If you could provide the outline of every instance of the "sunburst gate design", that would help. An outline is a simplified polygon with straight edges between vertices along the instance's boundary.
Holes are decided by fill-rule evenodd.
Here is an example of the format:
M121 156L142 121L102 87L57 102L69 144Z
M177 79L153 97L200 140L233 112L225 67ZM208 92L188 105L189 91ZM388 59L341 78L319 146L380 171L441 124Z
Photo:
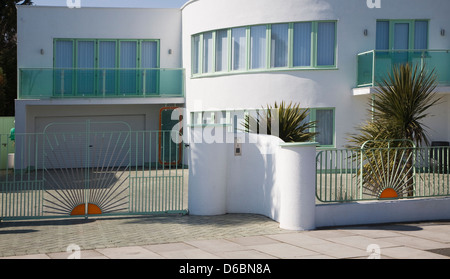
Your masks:
M363 190L366 195L381 199L390 199L402 197L412 194L414 187L415 170L412 162L414 154L411 147L415 147L413 143L409 141L387 141L385 142L366 142L362 147L363 163L361 164L360 177L360 181Z
M129 203L129 196L128 187L131 146L130 132L128 129L105 132L92 128L94 122L69 124L69 126L76 131L70 132L52 132L60 130L60 123L50 125L46 128L44 148L44 176L45 182L44 213L56 215L85 215L127 212Z

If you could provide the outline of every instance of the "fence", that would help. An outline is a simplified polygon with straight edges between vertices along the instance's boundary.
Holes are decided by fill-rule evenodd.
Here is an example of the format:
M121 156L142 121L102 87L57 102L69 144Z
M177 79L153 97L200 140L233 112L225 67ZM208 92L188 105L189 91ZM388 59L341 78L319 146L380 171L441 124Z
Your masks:
M395 147L356 149L320 150L316 157L316 197L319 202L344 202L385 199L397 199L419 197L441 197L450 195L450 147L438 146L440 147Z
M4 219L61 217L99 215L145 214L167 212L187 213L187 179L188 171L184 164L184 146L173 141L171 131L99 131L27 134L16 134L15 141L10 141L5 136L0 137L1 143L6 145L9 152L15 150L14 167L8 166L0 172L0 218Z

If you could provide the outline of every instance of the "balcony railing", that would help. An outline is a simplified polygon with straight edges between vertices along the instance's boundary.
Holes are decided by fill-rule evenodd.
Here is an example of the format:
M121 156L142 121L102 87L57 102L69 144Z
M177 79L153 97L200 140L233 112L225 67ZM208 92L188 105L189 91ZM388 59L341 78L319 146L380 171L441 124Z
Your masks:
M388 73L392 73L393 65L398 64L409 63L413 65L419 65L420 68L425 68L430 71L434 69L438 80L439 85L450 85L450 50L376 50L373 50L358 54L357 60L358 66L357 86L360 87L375 86L383 79L388 76Z
M19 71L19 84L18 99L25 99L71 98L127 98L138 97L143 98L150 97L184 97L184 69L164 69L160 68L154 69L78 69L34 68L21 68Z

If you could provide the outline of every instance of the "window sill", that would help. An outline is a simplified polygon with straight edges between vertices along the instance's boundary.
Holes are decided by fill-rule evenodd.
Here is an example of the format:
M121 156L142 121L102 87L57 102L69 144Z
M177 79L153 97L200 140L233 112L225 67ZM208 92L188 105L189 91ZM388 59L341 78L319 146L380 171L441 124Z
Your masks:
M338 70L339 68L335 66L332 66L328 67L313 67L291 68L283 68L267 69L249 70L237 71L221 72L217 72L201 74L191 74L191 79L204 78L224 76L235 75L251 74L272 73L282 72L305 71L311 71L334 70Z

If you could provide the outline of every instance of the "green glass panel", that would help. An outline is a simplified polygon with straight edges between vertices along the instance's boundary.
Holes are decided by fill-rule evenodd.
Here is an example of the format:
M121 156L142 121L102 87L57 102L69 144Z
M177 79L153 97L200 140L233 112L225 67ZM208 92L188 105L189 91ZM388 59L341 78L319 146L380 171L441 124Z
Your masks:
M184 97L184 69L161 69L156 69L19 69L19 86L18 99L25 99L71 98L81 97L102 98L131 97L158 97L162 96L173 97ZM119 77L127 77L132 75L133 85L133 90L126 86L127 83L121 85L127 89L126 94L117 94L115 93L118 88ZM89 86L83 87L77 86L79 81L84 78L97 86Z

